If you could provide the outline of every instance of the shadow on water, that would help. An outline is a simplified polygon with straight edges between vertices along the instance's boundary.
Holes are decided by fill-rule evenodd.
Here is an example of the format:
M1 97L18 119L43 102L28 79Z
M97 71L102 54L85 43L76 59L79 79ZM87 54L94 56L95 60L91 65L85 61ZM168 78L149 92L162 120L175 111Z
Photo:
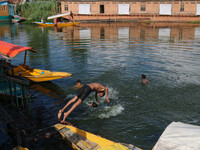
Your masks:
M62 88L61 88L56 84L50 81L46 81L48 82L35 83L31 83L30 88L31 89L35 91L36 92L41 92L41 94L49 96L49 97L61 99L65 98L65 93Z
M64 106L76 93L72 88L78 78L85 84L93 82L98 82L108 87L110 96L111 104L107 104L104 98L100 99L101 105L96 108L91 108L87 105L95 100L93 93L76 109L70 115L68 118L80 125L83 130L93 133L114 141L133 144L146 150L151 149L167 125L173 121L180 121L193 124L200 125L199 114L200 98L198 90L200 85L199 74L199 62L200 30L199 25L190 24L164 23L153 24L137 23L112 23L108 24L104 23L81 24L80 27L48 28L41 28L31 25L15 25L11 27L6 25L1 25L0 32L0 39L15 44L25 46L31 46L40 52L36 54L28 53L27 64L34 68L46 69L53 71L61 71L73 73L73 76L67 79L62 79L31 85L33 95L32 102L32 106L33 114L39 117L34 122L41 127L46 127L56 123L56 117L58 110ZM145 85L141 85L141 74L146 74L150 84ZM19 56L13 59L13 63L20 64L23 57ZM62 145L61 141L53 140L53 143Z

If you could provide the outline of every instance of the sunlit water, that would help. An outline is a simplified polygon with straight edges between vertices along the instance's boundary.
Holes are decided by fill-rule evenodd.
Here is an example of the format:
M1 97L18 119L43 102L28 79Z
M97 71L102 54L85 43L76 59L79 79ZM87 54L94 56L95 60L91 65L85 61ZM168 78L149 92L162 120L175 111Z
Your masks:
M98 82L108 87L111 104L107 104L104 98L100 98L101 105L96 108L92 108L88 105L95 99L93 93L76 109L68 117L68 121L78 124L81 129L85 130L117 142L132 144L146 150L152 148L168 124L175 121L200 125L200 91L200 65L200 27L196 26L171 24L163 25L133 24L84 24L80 27L50 28L39 28L33 25L1 25L1 35L0 40L23 46L29 46L39 51L37 54L28 52L27 64L34 68L47 69L45 70L70 72L74 75L71 77L38 84L32 84L32 108L43 106L51 112L56 117L58 110L62 108L68 101L76 95L76 91L72 87L76 84L76 80L80 79L84 84L94 82ZM16 65L23 63L24 54L20 54L11 61ZM46 126L56 123L49 121L45 114L41 114L43 122L41 126ZM149 82L147 85L141 85L141 74L146 74ZM67 149L63 144L56 149ZM57 141L58 146L61 141Z

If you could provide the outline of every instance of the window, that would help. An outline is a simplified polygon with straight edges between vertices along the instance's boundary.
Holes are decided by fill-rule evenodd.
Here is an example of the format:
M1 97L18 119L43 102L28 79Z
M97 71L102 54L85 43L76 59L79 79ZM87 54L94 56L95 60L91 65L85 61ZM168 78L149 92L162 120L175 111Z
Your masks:
M104 5L100 5L100 13L104 13Z
M91 14L91 10L90 12L91 9L90 4L79 4L79 13L77 14Z
M182 3L180 9L181 12L185 11L184 10L184 3Z
M118 4L118 14L122 15L126 15L130 14L130 4Z
M172 4L159 4L159 14L162 15L171 15L172 13L171 14L172 10Z
M2 12L3 11L5 11L5 5L1 5Z
M143 4L141 6L141 11L146 11L146 6L147 5Z
M65 11L68 11L68 5L64 5L66 6L64 7Z

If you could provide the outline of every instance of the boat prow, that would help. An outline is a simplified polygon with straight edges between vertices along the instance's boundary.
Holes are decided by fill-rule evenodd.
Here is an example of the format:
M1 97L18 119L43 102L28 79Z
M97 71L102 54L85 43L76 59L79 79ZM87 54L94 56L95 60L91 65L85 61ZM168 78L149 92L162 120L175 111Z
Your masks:
M142 150L130 144L123 144L114 142L99 136L85 131L69 125L60 124L56 124L55 126L54 124L55 129L62 135L63 139L64 139L71 145L73 149L80 150Z

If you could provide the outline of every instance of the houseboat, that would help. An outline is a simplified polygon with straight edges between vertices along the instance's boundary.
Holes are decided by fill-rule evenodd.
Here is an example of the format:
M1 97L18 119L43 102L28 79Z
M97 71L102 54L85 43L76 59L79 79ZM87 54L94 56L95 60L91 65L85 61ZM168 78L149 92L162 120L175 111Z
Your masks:
M25 21L25 18L22 17L15 14L15 5L18 4L25 2L22 0L20 0L17 2L10 0L11 1L5 0L0 0L0 22L9 22L16 23L20 22Z
M161 21L172 21L177 22L200 21L200 1L192 0L135 0L90 0L92 1L84 0L57 0L57 6L61 7L57 10L62 13L66 13L72 11L76 20L84 20L91 21L98 20L116 21L129 20L127 21L134 20L138 20Z
M0 11L0 22L11 22L12 19L14 15L14 6L13 6L8 2L10 1L3 1L1 0L0 3L0 8L1 6Z

